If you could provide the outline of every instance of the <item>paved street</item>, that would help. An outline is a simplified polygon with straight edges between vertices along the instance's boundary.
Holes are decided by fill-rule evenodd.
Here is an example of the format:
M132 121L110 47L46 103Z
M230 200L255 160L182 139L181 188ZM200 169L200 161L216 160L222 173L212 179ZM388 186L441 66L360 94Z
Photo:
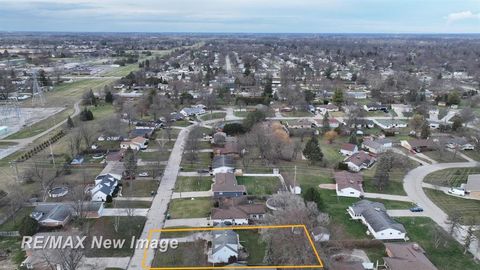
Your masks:
M480 166L480 163L476 162L459 162L455 163L440 163L418 167L408 172L404 179L404 189L410 199L424 209L424 213L448 232L449 226L447 222L448 218L447 214L428 198L423 189L423 181L426 176L431 173L439 170L452 168L473 167ZM480 255L476 241L471 246L470 250L475 257L480 258ZM463 243L463 239L462 235L465 228L464 228L458 232L455 238L459 243Z
M411 212L410 210L406 209L401 209L399 210L387 210L387 212L390 216L395 217L410 217L421 216L425 216L427 215L423 212Z
M412 202L412 199L407 196L395 195L386 194L378 193L364 193L364 197L367 198L381 199L388 200L401 201L408 202Z
M170 201L177 177L182 157L185 142L188 137L189 133L196 125L193 125L181 130L175 143L163 175L157 194L152 203L143 231L141 235L141 239L147 239L149 231L152 229L158 229L163 227L165 219L165 215ZM144 252L143 250L136 249L127 269L132 270L143 270L142 263ZM154 256L154 250L148 249L146 253L146 257L145 266L150 266Z
M196 198L207 197L211 197L213 196L213 192L211 191L199 191L197 192L177 192L172 194L172 199L185 198Z

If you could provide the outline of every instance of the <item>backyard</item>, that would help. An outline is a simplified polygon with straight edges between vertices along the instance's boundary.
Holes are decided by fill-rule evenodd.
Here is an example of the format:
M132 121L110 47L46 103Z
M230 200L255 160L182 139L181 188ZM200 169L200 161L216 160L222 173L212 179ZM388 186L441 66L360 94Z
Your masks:
M168 212L170 214L170 218L174 219L189 218L204 218L209 216L213 205L211 198L194 198L190 199L175 199L170 202Z
M242 176L238 176L237 181L239 185L245 185L249 195L271 195L275 193L280 189L281 185L280 181L278 177L260 177Z

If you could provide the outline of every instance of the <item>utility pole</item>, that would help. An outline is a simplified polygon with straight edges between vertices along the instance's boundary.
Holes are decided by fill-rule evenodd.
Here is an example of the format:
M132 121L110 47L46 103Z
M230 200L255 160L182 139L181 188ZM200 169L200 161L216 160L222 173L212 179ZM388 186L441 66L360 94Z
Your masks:
M54 156L51 142L49 140L50 155L51 155L54 167L55 169L56 167L55 158Z
M296 194L296 186L297 172L297 167L295 164L294 177L294 185L293 190L294 188L294 194Z

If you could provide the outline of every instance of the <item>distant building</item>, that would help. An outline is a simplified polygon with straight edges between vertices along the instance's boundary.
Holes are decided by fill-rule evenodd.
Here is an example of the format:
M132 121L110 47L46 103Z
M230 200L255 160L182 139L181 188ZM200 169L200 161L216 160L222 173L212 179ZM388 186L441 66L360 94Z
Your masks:
M465 190L470 194L470 197L478 199L480 199L480 174L472 174L468 176L467 182L465 186Z
M432 140L424 139L413 139L409 140L402 140L400 145L410 151L416 152L418 153L426 151L433 150L434 146L434 144Z
M345 156L350 156L358 152L358 146L354 144L348 143L343 143L340 149L340 153Z
M370 152L370 153L375 154L379 154L385 152L393 147L393 143L391 140L387 139L380 139L376 140L367 140L363 141L362 146L362 147Z
M375 239L382 240L404 240L406 236L406 231L403 225L395 221L387 214L385 206L382 203L374 202L367 200L361 200L348 208L347 211L353 220L361 220L362 223L367 226L369 232Z

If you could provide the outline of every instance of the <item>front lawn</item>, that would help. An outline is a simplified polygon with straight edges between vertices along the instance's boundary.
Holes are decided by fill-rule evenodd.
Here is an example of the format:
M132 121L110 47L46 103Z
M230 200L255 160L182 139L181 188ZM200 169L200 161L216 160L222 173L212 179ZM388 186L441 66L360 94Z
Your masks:
M462 153L474 160L479 161L480 163L480 152L475 150L476 151L472 150L468 150L470 151L462 151Z
M468 162L459 155L449 151L425 151L427 152L423 152L423 154L440 163L459 162Z
M155 151L151 152L141 151L138 154L138 158L142 160L143 161L166 161L168 160L170 156L170 152L164 151Z
M213 205L211 198L193 198L191 199L175 199L170 202L169 207L168 213L170 214L170 218L174 219L191 218L204 218L209 216Z
M179 243L176 249L169 248L164 253L157 249L152 265L154 267L160 268L165 267L200 267L208 265L207 260L207 256L205 253L206 245L206 241L196 241L194 242Z
M426 251L426 255L438 269L445 270L470 269L480 269L480 265L476 262L470 254L471 253L463 254L463 248L435 223L430 218L422 217L404 217L396 219L404 225L407 231L407 235L412 242L417 242ZM439 246L435 246L435 241L441 238Z
M249 195L271 195L277 192L281 188L281 184L279 178L275 177L258 177L242 176L237 177L237 181L239 185L245 185Z
M473 222L478 223L478 220L480 220L480 201L467 199L451 196L446 194L441 191L429 189L424 188L424 190L428 197L439 207L449 215L456 213L461 215L461 223L467 225L471 224ZM474 221L471 219L475 219Z
M184 171L195 171L199 169L203 169L207 168L212 165L211 164L212 160L211 157L211 153L207 152L199 152L198 151L196 160L190 160L185 156L189 154L190 153L184 153L181 164L182 168L183 167Z
M224 112L213 112L215 113L211 113L205 114L199 117L201 121L206 121L214 119L221 119L226 117L226 113Z
M185 177L181 176L177 178L175 185L175 192L184 192L203 191L207 191L211 189L211 186L213 182L211 177Z
M374 183L373 179L377 168L377 164L368 169L362 171L363 176L364 180L363 185L364 183L364 191L371 193L378 193L398 195L406 195L406 194L403 188L403 179L405 175L409 170L405 168L397 168L393 169L390 173L390 178L389 185L385 188L383 190L379 190Z
M103 236L103 239L125 239L125 243L122 248L113 249L87 249L84 256L91 257L119 257L132 256L134 250L129 248L132 236L139 238L143 229L146 219L145 217L132 216L134 217L118 217L118 231L113 230L116 217L103 217L96 219L88 219L87 221L90 226L90 234L98 237ZM91 246L90 242L86 245L87 246Z
M152 196L152 191L155 192L158 190L158 186L159 182L155 180L135 180L131 181L126 181L123 183L122 192L122 196L125 197L148 197Z
M462 183L466 183L469 174L473 174L480 173L480 168L453 168L451 169L446 169L437 171L427 175L424 180L425 182L437 185L451 187L459 187Z
M150 208L152 202L148 201L128 200L115 200L114 198L114 202L105 204L105 208Z

